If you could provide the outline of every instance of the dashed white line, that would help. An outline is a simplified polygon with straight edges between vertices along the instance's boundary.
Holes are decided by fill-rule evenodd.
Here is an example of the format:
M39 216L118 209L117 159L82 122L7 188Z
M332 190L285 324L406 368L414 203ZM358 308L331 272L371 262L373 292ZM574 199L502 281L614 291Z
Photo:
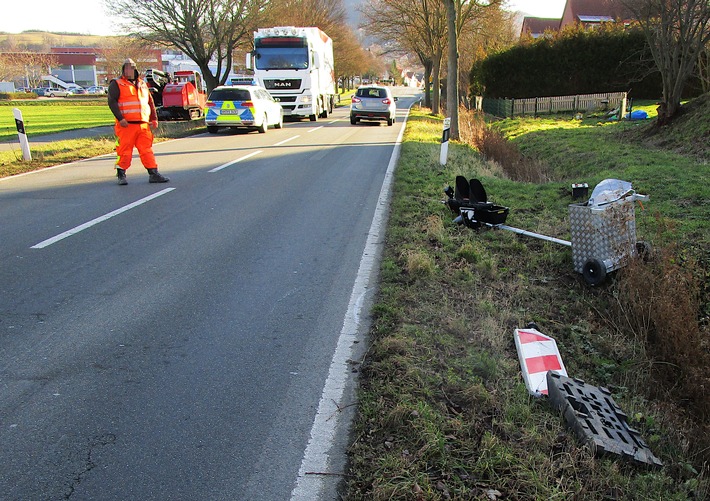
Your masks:
M274 146L279 146L297 138L301 136L300 135L296 135L292 137L291 137L274 144Z
M249 158L258 154L262 153L262 150L258 150L237 159L224 164L214 168L208 171L210 173L216 172Z
M60 234L39 243L31 247L33 249L41 249L82 231L95 225L147 202L176 189L174 188L168 188L151 195L101 216Z

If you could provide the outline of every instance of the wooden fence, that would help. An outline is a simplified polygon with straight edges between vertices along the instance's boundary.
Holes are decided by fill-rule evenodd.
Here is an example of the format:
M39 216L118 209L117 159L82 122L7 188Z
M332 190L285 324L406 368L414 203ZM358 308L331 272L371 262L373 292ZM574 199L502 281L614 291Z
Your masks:
M565 112L590 112L610 110L619 108L620 112L617 116L622 117L626 114L627 92L614 92L612 93L605 93L581 95L544 97L520 99L508 99L504 98L494 99L476 96L475 101L475 108L496 116L504 118L516 116L551 114Z

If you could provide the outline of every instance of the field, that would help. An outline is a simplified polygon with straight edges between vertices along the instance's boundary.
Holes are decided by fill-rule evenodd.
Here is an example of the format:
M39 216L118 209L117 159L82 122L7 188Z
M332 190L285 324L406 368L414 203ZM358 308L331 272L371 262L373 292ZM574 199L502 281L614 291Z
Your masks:
M503 120L490 129L513 141L500 144L502 164L483 157L467 143L450 143L447 166L439 166L441 118L415 111L408 123L395 182L393 203L368 354L358 365L361 381L358 421L350 450L351 467L344 475L348 500L596 499L661 500L709 499L710 433L708 311L709 176L705 107L682 130L655 131L645 123L611 123L598 116L575 121L570 117ZM491 201L511 208L506 224L569 240L568 208L572 183L587 182L591 188L606 177L632 181L634 188L652 198L636 211L637 235L655 248L648 262L638 260L614 274L603 286L590 288L572 268L569 248L500 230L474 230L452 223L453 215L442 202L446 185L453 185L456 175L481 179ZM661 469L638 467L616 456L597 457L565 427L563 419L545 400L529 396L523 383L512 331L531 322L556 340L569 375L608 388L655 455L665 463ZM536 165L538 182L515 181L522 174L512 156L519 150Z
M107 125L111 125L115 122L113 116L107 105L105 96L101 98L83 98L83 95L76 98L70 98L51 100L22 100L0 103L0 142L18 138L13 111L15 107L22 112L26 133L29 138L69 130Z

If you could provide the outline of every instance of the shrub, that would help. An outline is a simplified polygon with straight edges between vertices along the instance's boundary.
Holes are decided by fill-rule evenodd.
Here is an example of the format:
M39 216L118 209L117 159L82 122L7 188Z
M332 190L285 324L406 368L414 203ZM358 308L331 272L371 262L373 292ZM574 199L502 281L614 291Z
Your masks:
M707 423L710 416L710 377L707 373L710 362L710 345L703 331L701 320L702 286L707 283L705 268L694 258L680 251L676 244L670 244L655 251L650 261L635 260L619 271L619 276L612 289L612 309L610 319L614 328L639 346L639 362L650 370L639 372L638 377L649 379L636 386L647 389L649 397L674 400L680 408L697 417L699 423ZM710 459L710 438L706 432L699 431L697 438L692 445L703 456Z
M37 95L33 93L19 92L0 92L0 101L11 101L21 99L37 99Z
M459 130L461 140L475 147L485 160L492 160L499 164L504 172L510 179L521 182L544 182L548 180L545 166L539 161L522 155L517 146L508 140L499 132L488 126L480 112L468 110L464 107L460 107L459 114Z

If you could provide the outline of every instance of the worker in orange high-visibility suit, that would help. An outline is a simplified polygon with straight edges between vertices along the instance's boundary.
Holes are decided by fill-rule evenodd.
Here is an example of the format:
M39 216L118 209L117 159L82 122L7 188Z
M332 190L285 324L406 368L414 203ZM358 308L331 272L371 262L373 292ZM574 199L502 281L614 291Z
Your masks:
M148 171L150 183L160 183L169 182L168 178L161 175L158 171L157 163L153 151L153 134L151 129L157 128L158 124L156 109L148 87L144 80L139 77L135 62L131 59L127 59L122 66L122 78L112 80L109 85L108 92L108 104L115 117L116 151L117 155L116 168L119 185L127 185L126 170L130 168L134 146L138 151L142 164Z

